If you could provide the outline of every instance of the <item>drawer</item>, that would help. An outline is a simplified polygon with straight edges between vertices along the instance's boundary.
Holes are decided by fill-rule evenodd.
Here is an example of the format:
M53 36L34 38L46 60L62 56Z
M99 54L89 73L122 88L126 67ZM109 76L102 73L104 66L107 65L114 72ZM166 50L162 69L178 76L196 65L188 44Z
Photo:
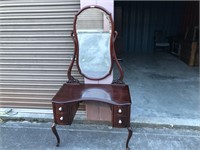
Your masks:
M128 117L114 116L113 119L113 127L124 128L125 127L129 127L130 125L130 118Z
M71 124L73 120L79 105L79 103L75 102L77 103L65 103L61 104L59 103L55 103L53 102L52 104L53 106L54 120L56 124L65 125L71 125Z
M115 106L117 105L113 106L113 111L114 115L127 116L129 116L130 110L130 105L122 106Z

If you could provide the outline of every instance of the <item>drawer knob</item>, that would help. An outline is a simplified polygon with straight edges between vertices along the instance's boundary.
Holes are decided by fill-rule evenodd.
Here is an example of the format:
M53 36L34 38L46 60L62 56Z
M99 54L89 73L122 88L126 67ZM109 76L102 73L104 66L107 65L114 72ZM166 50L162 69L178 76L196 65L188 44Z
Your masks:
M57 110L62 111L62 107L58 107L60 108Z
M63 120L63 116L59 118L61 119L59 120Z
M118 110L118 113L122 113L122 109L120 107Z
M117 122L120 124L122 124L122 120L121 119Z

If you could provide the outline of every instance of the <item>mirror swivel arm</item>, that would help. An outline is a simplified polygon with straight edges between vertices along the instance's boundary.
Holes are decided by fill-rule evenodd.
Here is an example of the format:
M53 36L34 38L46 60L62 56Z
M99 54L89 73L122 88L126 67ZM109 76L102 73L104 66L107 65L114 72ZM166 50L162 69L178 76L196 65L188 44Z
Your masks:
M124 73L122 69L116 56L114 45L116 39L118 34L116 30L114 33L113 42L113 55L114 59L113 59L115 62L118 68L120 75L118 79L114 80L113 80L112 84L124 84L123 80L124 76Z
M67 83L79 83L79 80L74 78L71 74L71 70L72 70L75 59L76 53L76 46L75 49L72 59L72 60L67 72L68 79ZM75 43L76 41L74 36L74 32L72 30L71 35L71 36L75 45L77 45Z

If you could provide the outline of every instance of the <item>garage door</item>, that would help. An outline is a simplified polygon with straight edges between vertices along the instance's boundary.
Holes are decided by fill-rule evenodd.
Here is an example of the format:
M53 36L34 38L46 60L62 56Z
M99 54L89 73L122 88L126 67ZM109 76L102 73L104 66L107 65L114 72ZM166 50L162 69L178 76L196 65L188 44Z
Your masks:
M15 108L29 108L46 109L51 108L51 100L52 98L60 87L67 79L67 69L71 59L74 47L70 35L72 30L74 14L80 9L80 0L7 0L0 2L0 107ZM76 66L73 69L73 75L82 81L84 81L78 72ZM81 105L80 109L84 110L84 105Z

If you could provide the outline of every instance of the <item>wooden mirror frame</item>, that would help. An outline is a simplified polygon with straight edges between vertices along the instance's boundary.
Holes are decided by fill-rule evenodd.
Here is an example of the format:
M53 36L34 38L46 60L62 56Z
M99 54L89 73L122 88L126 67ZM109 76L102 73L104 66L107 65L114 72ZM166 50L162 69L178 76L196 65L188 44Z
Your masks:
M109 76L111 73L113 69L113 62L114 60L116 64L120 74L118 79L114 80L113 83L118 83L122 84L123 83L123 79L124 75L123 71L120 65L116 56L114 45L115 39L116 41L117 33L118 32L114 31L114 23L110 12L109 12L104 8L100 6L94 5L90 5L92 6L87 6L79 10L77 14L75 15L73 25L73 30L71 34L72 40L73 38L74 46L74 53L72 59L72 61L68 69L67 76L68 74L68 83L76 82L80 82L72 76L71 73L72 67L73 69L74 61L76 60L77 67L80 74L84 77L91 80L100 80L105 78ZM79 51L78 53L79 49L78 40L76 26L78 15L85 10L90 8L94 8L99 9L109 16L111 28L110 46L111 62L111 66L109 72L104 77L98 78L90 78L86 76L82 73L78 63L79 55L78 57Z

